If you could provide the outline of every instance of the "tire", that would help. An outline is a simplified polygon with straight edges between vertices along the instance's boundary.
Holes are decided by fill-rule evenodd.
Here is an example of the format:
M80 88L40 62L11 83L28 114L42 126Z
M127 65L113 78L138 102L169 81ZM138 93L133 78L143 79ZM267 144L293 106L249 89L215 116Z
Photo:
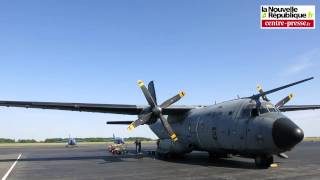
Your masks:
M273 164L274 161L273 156L260 155L262 156L257 156L255 159L255 165L259 168L269 168L271 164Z

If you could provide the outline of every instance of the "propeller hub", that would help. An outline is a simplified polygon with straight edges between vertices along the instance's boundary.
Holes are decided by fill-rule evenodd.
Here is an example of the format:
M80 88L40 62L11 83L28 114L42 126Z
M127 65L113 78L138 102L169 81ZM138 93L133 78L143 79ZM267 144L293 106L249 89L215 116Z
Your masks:
M146 124L150 124L154 123L157 119L157 118L161 118L160 119L164 128L168 133L168 134L172 141L176 141L178 140L177 136L171 127L166 117L162 115L162 108L166 108L170 106L181 99L185 94L183 91L162 103L162 104L158 106L156 99L153 81L149 83L148 88L144 85L143 81L139 80L138 84L142 91L149 105L149 109L148 107L144 112L148 112L145 114L143 113L139 118L139 119L133 122L129 125L128 130L131 130L135 128L140 125Z
M160 115L162 112L162 108L159 106L155 107L154 107L152 111L153 111L153 112L156 116L160 116Z

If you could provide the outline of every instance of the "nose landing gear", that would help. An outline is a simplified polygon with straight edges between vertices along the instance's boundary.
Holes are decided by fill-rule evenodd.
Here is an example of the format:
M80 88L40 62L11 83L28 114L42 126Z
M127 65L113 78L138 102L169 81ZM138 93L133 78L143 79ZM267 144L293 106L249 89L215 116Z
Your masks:
M270 167L271 164L273 164L274 160L272 155L260 155L256 157L255 160L255 165L259 168L266 168Z

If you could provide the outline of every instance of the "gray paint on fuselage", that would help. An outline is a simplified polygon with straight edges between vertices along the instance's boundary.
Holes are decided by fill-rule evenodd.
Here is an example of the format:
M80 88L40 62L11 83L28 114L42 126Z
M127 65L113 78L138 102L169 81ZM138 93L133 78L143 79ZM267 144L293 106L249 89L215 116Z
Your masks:
M243 109L249 106L255 106L256 102L250 99L237 99L202 108L194 109L187 113L180 116L168 116L168 120L179 139L177 143L183 144L187 147L193 147L194 150L199 150L218 153L221 152L227 153L226 152L242 154L275 154L281 151L274 144L272 137L272 126L274 121L280 117L284 117L284 115L279 112L271 112L260 115L256 117L243 117L242 114ZM167 133L159 120L150 126L151 130L161 139L170 139ZM271 104L266 102L262 102L263 107L266 104Z

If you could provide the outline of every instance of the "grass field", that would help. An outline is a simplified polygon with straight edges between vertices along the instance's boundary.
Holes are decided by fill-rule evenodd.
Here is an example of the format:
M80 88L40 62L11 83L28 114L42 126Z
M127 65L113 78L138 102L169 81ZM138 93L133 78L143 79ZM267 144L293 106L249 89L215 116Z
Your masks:
M306 137L305 136L304 141L309 142L320 142L320 137Z

